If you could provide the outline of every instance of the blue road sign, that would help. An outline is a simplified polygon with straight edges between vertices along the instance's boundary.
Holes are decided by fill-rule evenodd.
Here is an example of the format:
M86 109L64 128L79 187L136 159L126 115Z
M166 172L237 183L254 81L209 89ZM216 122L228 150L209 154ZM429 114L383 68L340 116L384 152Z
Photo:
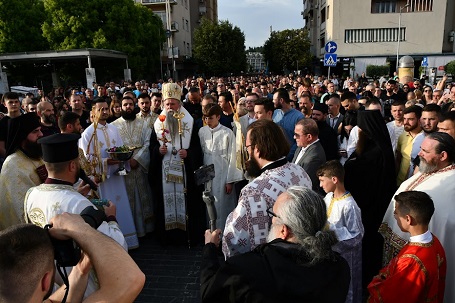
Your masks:
M324 66L326 66L335 67L337 64L337 54L331 54L329 53L324 55Z
M331 41L330 41L326 43L325 48L326 53L328 53L332 54L336 52L337 48L337 44L335 42Z
M428 57L424 56L426 57L423 57L421 64L422 67L428 67Z

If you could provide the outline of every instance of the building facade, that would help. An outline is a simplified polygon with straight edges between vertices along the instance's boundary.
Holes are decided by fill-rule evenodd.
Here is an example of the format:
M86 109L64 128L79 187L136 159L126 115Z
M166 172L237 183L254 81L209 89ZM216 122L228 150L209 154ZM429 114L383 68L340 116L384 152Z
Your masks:
M329 41L335 41L338 47L336 52L340 62L335 70L340 74L354 69L356 74L365 73L367 65L379 65L390 64L391 72L395 71L397 59L405 55L413 56L416 72L426 56L429 68L439 68L455 58L455 1L451 0L352 0L348 1L326 0L303 0L303 9L302 14L305 21L305 26L309 31L312 44L312 53L322 61L325 51L324 46Z
M213 21L218 21L218 9L217 0L134 0L150 9L161 18L166 34L166 41L163 45L161 56L161 78L168 78L181 79L193 73L195 68L192 58L193 37L194 31L199 25L203 17Z
M248 52L246 53L248 68L249 66L249 72L253 72L255 73L262 72L266 70L266 62L264 61L264 57L262 53L258 52Z

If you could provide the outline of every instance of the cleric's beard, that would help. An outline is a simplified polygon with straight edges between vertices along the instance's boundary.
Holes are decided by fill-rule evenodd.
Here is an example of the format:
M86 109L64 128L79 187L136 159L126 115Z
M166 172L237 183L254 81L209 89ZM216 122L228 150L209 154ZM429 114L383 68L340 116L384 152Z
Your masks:
M438 170L438 168L437 164L432 161L428 162L424 159L425 158L420 157L419 171L422 173L430 173L434 172Z
M249 160L246 161L246 169L249 176L254 178L258 177L261 173L261 167L260 167L258 162L257 161L254 157L255 156L251 156Z
M178 121L175 117L174 119L174 114L175 112L171 110L170 109L167 113L166 121L170 134L174 134L178 133L179 127Z
M24 144L23 149L29 158L38 159L42 158L42 151L41 146L39 143L26 140Z
M126 120L131 121L135 120L136 116L134 112L134 111L129 112L125 111L122 110L121 114L122 118L124 118Z

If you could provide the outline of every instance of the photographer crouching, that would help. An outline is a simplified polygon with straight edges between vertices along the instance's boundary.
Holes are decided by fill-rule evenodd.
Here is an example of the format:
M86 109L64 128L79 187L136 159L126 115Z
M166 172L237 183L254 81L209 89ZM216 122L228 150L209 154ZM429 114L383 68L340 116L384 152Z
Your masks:
M64 213L54 217L50 221L52 227L47 230L31 224L22 224L14 226L0 232L0 302L8 303L13 302L45 302L50 303L61 302L64 297L65 287L64 285L49 297L52 290L55 271L54 262L54 248L51 241L51 237L60 240L73 239L83 250L83 256L77 265L73 269L68 277L70 285L67 302L133 302L142 289L145 282L145 276L128 254L118 243L86 224L80 215ZM83 299L88 280L88 274L92 266L97 274L100 288L84 300Z

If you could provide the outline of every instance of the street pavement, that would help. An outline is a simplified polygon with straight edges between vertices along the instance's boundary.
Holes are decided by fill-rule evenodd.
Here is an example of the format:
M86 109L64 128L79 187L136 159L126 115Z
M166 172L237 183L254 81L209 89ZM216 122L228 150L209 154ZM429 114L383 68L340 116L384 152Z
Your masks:
M135 301L138 303L197 303L201 302L200 297L200 270L202 251L202 243L189 249L187 244L163 246L150 235L140 239L140 248L130 251L130 254L146 276L146 281L143 290Z

